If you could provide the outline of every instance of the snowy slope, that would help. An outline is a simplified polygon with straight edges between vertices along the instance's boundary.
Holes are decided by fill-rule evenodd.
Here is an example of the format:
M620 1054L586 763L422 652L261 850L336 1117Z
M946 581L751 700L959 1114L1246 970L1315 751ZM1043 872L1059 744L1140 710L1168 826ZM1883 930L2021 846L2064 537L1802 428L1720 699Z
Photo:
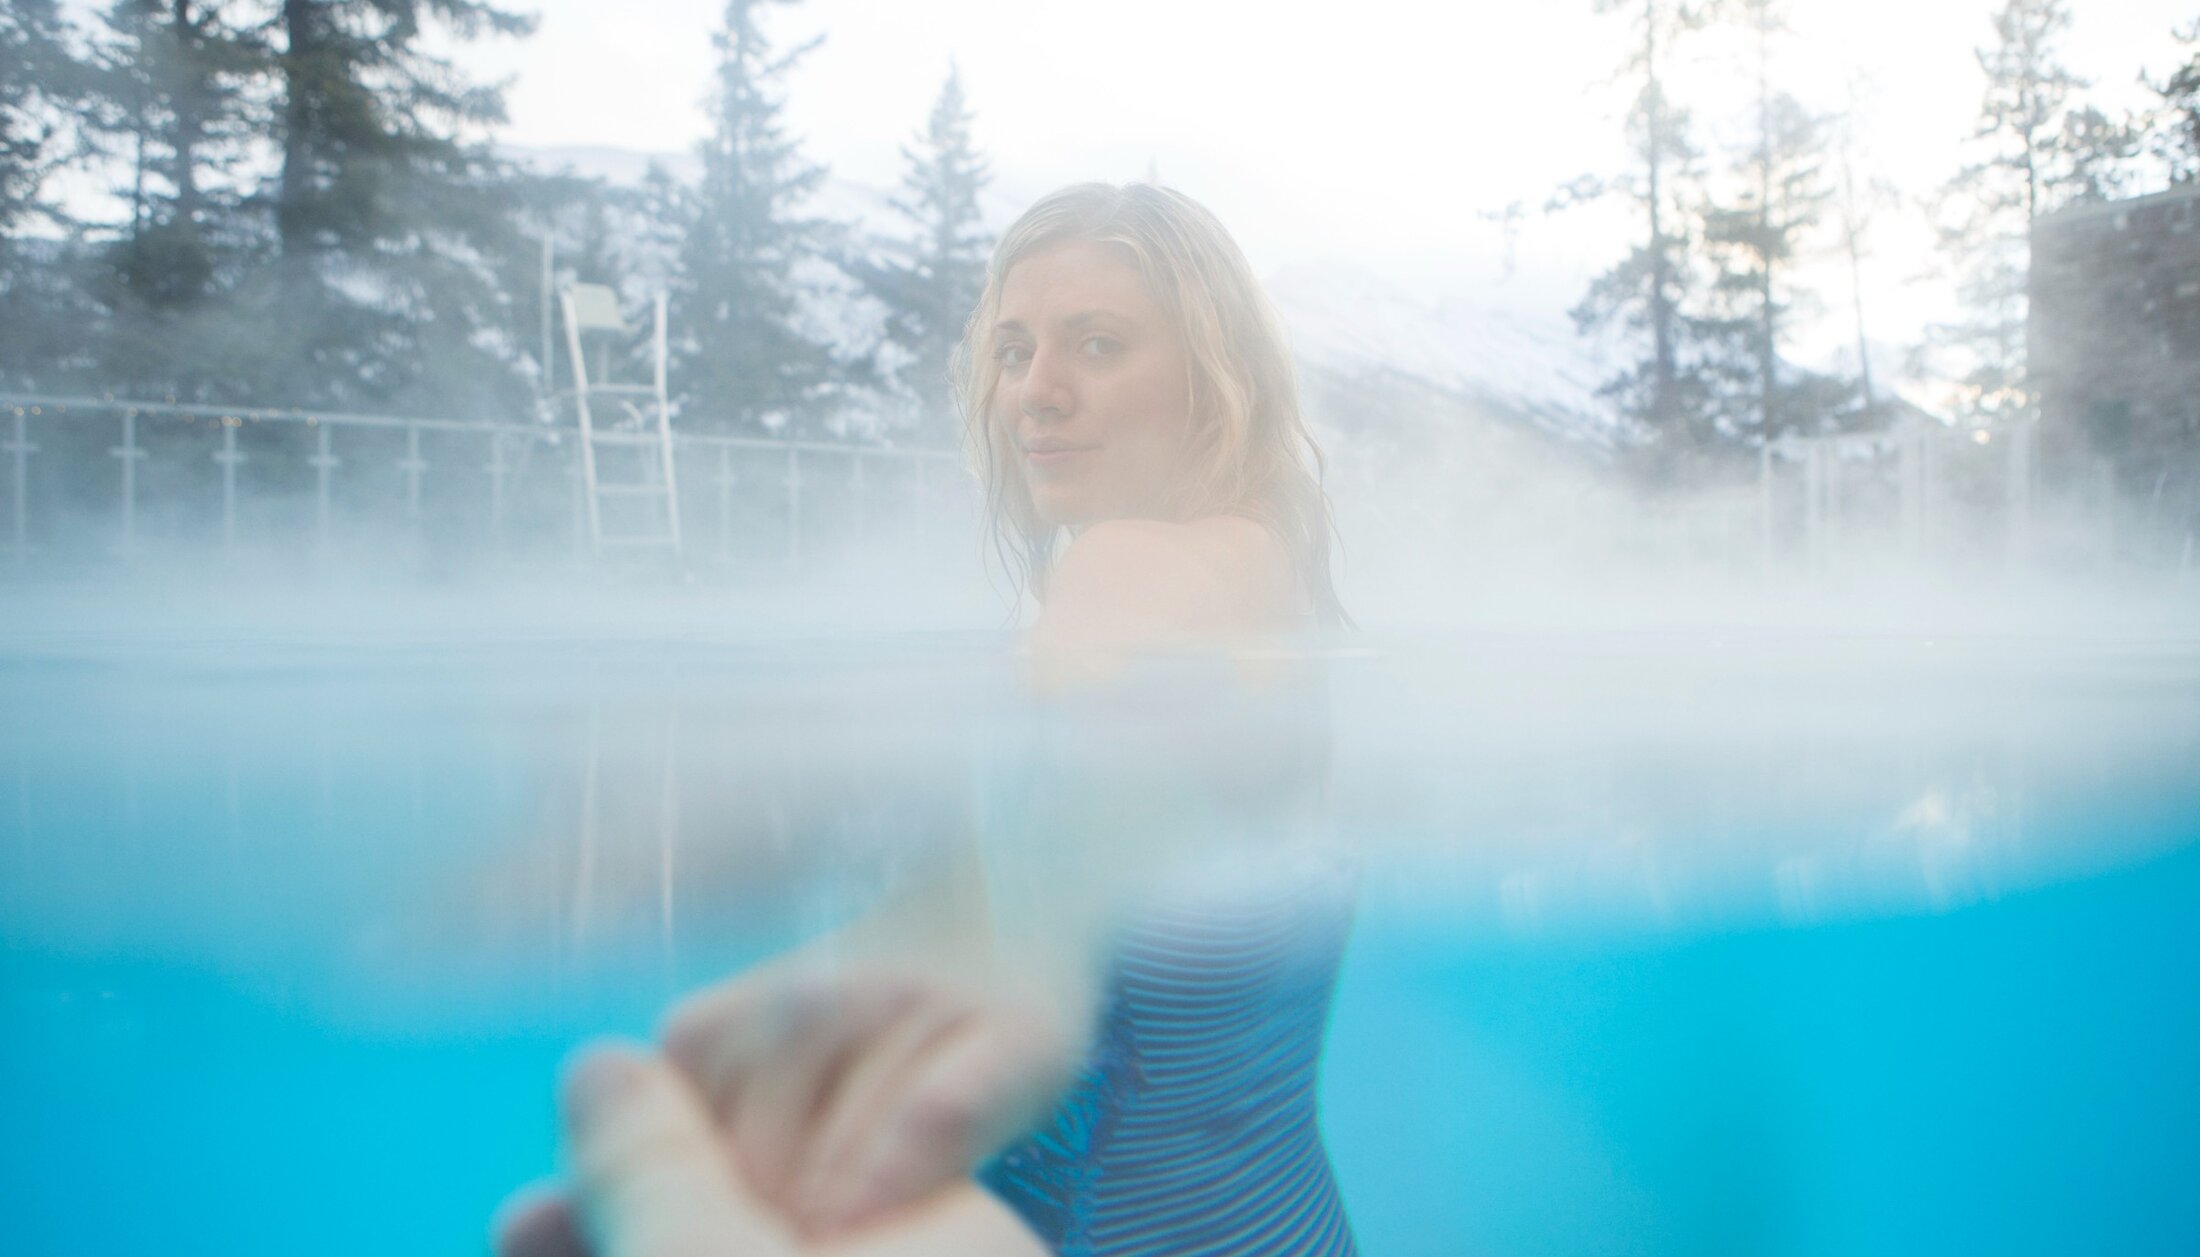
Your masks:
M1460 296L1437 299L1413 295L1349 264L1291 267L1269 279L1269 290L1304 365L1348 376L1388 375L1401 377L1488 414L1523 419L1553 436L1600 445L1610 444L1614 430L1608 405L1595 395L1608 370L1562 313Z
M1291 266L1267 278L1269 290L1307 374L1415 397L1424 412L1431 404L1458 417L1489 423L1526 425L1544 435L1601 449L1613 444L1616 425L1608 405L1596 396L1597 385L1610 373L1593 344L1578 335L1561 310L1536 308L1512 293L1426 295L1407 291L1345 261ZM653 163L691 178L699 165L692 154L650 154L605 147L506 149L506 155L531 168L635 183ZM904 230L890 204L889 190L829 177L810 207L812 214L853 226L856 247L882 256L897 252L891 241ZM996 188L984 208L997 230L1022 208ZM875 314L851 310L820 316L856 329L875 324Z

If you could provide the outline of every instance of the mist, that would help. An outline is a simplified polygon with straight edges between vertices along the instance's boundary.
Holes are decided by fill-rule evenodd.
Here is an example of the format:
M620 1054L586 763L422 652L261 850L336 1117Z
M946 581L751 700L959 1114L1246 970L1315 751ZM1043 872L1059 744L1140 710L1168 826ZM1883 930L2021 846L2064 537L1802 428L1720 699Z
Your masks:
M1 85L0 251L0 1072L1 1162L24 1252L129 1253L188 1236L211 1251L456 1251L515 1183L560 1166L551 1085L571 1045L608 1032L647 1039L698 989L794 969L856 985L883 969L1050 1016L1105 1063L1175 1032L1117 1025L1138 981L1178 981L1154 923L1214 946L1187 980L1306 1059L1301 1088L1365 1251L2190 1251L2200 720L2200 28L2166 2L1572 4L1513 14L1381 4L1326 18L1135 3L1112 10L863 4L544 5L539 20L351 5L11 6L0 40L37 71ZM997 240L1039 195L1091 179L1167 184L1212 210L1240 245L1284 332L1335 533L1328 555L1345 623L1268 606L1257 631L1167 632L1062 660L967 443L958 349ZM287 50L344 32L316 79ZM144 1147L197 1151L136 1174Z

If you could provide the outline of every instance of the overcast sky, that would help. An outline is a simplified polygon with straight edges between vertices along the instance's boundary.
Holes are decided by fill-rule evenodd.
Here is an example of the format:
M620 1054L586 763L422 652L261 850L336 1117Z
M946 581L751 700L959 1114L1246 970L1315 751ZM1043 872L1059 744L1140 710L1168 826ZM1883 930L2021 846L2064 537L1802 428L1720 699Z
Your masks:
M1114 0L1104 4L941 0L809 0L768 10L767 27L785 46L818 33L826 38L788 82L788 120L811 154L845 178L885 186L900 177L899 147L921 123L952 61L960 66L982 145L1011 204L1072 180L1159 177L1208 203L1230 224L1262 271L1310 261L1342 260L1400 280L1450 288L1498 283L1509 253L1503 235L1476 216L1515 200L1540 201L1557 182L1618 165L1621 93L1599 86L1620 51L1619 19L1596 17L1591 0L1507 0L1501 3L1358 0L1345 4ZM704 134L716 0L537 0L541 29L529 40L464 53L478 71L511 76L509 143L531 146L602 145L664 153L688 148ZM1980 82L1971 50L1986 38L1992 0L1794 0L1796 34L1781 51L1781 77L1811 105L1834 108L1860 83L1862 143L1869 170L1916 194L1946 178L1977 112ZM2140 68L2161 71L2175 55L2169 29L2200 14L2200 0L2076 0L2067 58L2108 106L2138 105ZM1593 214L1529 227L1511 242L1514 283L1565 294L1613 253L1612 223ZM1744 84L1714 41L1701 41L1675 86L1710 121ZM1929 264L1892 211L1874 279L1884 306L1910 302L1908 277Z

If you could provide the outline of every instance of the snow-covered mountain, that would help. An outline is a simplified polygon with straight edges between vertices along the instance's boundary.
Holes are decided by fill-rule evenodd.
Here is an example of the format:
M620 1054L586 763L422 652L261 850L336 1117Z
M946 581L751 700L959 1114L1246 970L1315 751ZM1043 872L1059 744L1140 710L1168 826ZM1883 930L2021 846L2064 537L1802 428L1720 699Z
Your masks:
M1302 365L1315 418L1341 428L1346 414L1380 427L1486 425L1514 428L1600 453L1613 444L1617 423L1595 389L1611 370L1558 309L1536 307L1512 288L1499 293L1414 293L1346 260L1288 266L1266 281ZM655 164L680 177L694 177L699 167L694 155L579 146L505 149L507 156L531 168L633 184ZM885 189L835 177L826 179L811 208L822 217L852 225L859 243L868 236L880 253L902 232ZM984 209L998 229L1022 209L1021 200L995 188ZM852 310L841 313L815 312L834 324L869 324L875 316Z
M1416 295L1346 263L1290 267L1268 279L1268 288L1306 369L1362 382L1388 379L1490 419L1524 423L1558 438L1605 448L1614 438L1610 409L1595 393L1609 371L1561 312L1459 295L1437 298Z

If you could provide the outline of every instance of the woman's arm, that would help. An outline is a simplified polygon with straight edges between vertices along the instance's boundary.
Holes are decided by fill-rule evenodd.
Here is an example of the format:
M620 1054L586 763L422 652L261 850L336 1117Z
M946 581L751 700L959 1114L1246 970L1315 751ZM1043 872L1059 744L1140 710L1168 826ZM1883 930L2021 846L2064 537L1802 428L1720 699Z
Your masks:
M984 880L969 849L901 888L884 905L830 936L694 996L667 1021L668 1052L758 1215L796 1235L847 1235L854 1254L922 1217L926 1236L961 1236L959 1252L1012 1251L1029 1233L966 1177L973 1164L1046 1110L1065 1082L1090 1028L1102 953L1118 912L1170 858L1184 858L1175 829L1178 793L1212 788L1216 754L1225 768L1244 753L1183 722L1181 713L1134 702L1074 740L1035 813L1021 817L1011 841L1046 844L1065 875L1038 878L1026 914L1044 927L1004 948L988 936ZM1220 517L1187 524L1119 520L1085 529L1064 555L1031 646L1039 682L1052 688L1104 679L1136 653L1232 643L1277 628L1295 609L1296 586L1280 544L1251 520ZM1133 749L1127 762L1116 755L1125 734Z

